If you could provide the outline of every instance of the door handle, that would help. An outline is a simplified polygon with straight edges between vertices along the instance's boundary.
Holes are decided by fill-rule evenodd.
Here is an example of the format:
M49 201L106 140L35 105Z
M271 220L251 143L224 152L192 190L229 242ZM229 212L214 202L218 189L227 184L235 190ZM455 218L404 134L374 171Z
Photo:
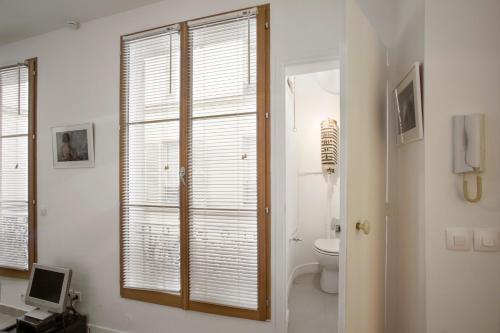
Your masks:
M356 224L356 230L361 231L366 235L368 235L370 231L370 225L369 221L365 220L362 223L360 219Z
M179 177L181 181L184 186L187 186L185 178L186 174L186 172L185 167L181 167L179 171Z

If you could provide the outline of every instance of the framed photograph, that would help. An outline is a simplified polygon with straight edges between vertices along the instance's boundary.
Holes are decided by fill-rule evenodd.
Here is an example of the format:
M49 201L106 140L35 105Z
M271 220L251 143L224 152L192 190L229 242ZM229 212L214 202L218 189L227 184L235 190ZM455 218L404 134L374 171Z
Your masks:
M421 92L420 69L420 65L417 61L412 67L401 82L397 86L394 90L394 92L397 126L397 144L399 145L423 139L423 117Z
M93 124L91 123L77 125L57 127L52 128L53 150L53 162L54 168L73 168L94 167L94 141Z

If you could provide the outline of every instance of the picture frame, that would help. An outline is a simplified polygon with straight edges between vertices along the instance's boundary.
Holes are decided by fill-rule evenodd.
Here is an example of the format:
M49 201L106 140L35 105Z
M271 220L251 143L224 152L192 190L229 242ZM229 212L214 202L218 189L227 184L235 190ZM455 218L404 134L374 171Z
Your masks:
M400 83L396 87L394 90L394 100L396 116L397 145L401 145L423 139L424 135L423 124L423 115L420 70L420 63L416 62L411 68Z
M62 168L89 168L94 167L94 130L92 122L77 125L54 127L52 129L53 164L55 169Z

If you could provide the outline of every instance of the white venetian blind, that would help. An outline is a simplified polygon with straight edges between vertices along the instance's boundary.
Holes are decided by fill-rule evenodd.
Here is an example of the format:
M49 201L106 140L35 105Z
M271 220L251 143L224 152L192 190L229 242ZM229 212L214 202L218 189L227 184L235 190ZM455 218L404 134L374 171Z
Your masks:
M258 308L257 177L257 124L256 65L257 49L255 9L230 16L208 20L189 22L189 55L190 63L189 74L192 86L190 106L189 174L190 300L254 310Z
M123 287L128 288L150 290L172 293L180 293L180 218L178 174L179 170L180 40L178 27L174 26L131 36L124 37L122 51L123 62L122 81L122 113L122 153L121 195L122 199L122 269Z
M0 70L0 267L24 270L28 270L28 160L28 68L22 64L18 66Z

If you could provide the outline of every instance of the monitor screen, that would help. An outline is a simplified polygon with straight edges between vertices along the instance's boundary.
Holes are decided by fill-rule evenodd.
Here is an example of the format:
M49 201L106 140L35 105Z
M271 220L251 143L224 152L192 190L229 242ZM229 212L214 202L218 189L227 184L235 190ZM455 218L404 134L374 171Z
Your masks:
M59 303L60 297L62 292L65 275L64 273L41 269L42 268L37 267L34 271L29 296L35 298L46 301L54 303Z

